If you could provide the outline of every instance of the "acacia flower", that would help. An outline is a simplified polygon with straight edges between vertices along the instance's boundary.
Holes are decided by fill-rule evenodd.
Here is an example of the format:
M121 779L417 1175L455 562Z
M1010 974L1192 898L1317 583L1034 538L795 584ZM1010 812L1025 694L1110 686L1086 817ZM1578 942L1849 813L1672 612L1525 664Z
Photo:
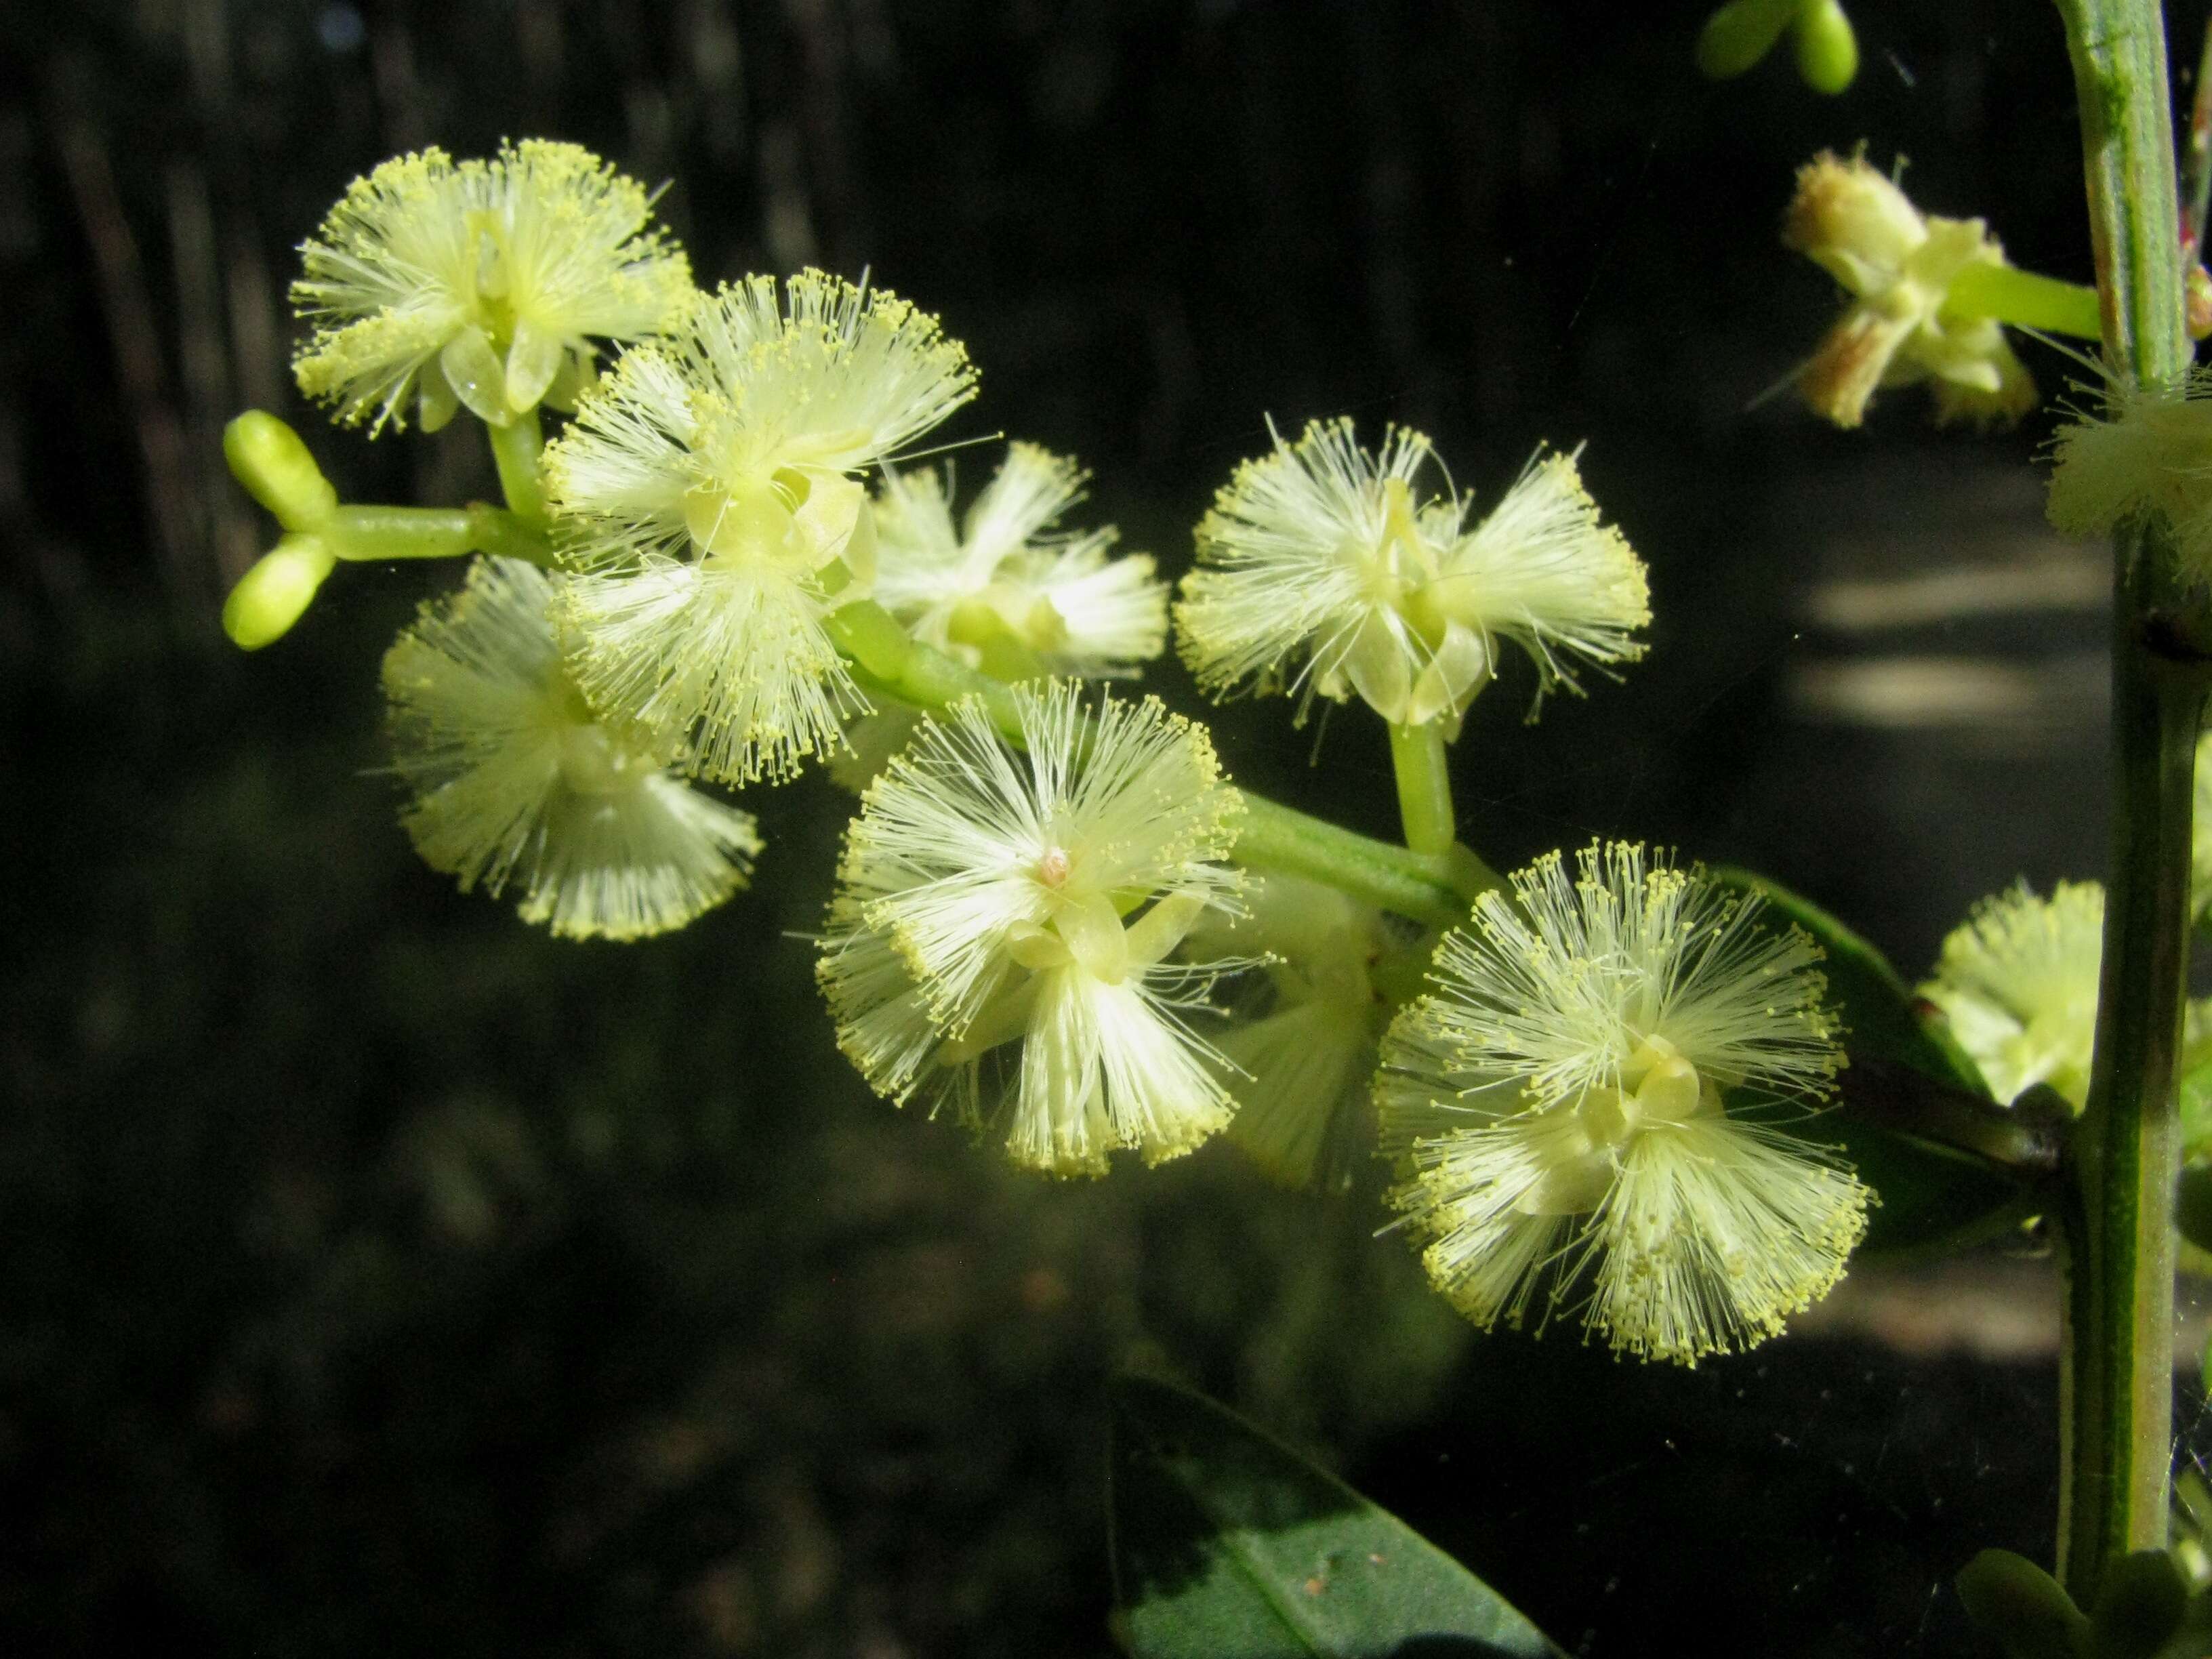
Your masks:
M1403 428L1389 429L1379 456L1358 446L1349 418L1310 423L1295 446L1277 436L1273 453L1241 465L1197 530L1198 565L1185 579L1176 616L1182 655L1203 687L1219 696L1243 689L1298 691L1302 720L1316 694L1341 702L1355 690L1387 720L1407 726L1437 721L1453 736L1473 696L1497 673L1504 641L1516 642L1535 663L1540 695L1556 686L1578 691L1574 659L1607 666L1638 659L1644 647L1632 635L1650 618L1644 568L1620 531L1606 525L1581 483L1574 454L1539 454L1487 518L1468 528L1469 497L1419 494L1420 473L1435 458L1428 438Z
M2012 423L2036 404L2036 387L1995 319L1956 307L1954 290L1973 267L2006 265L2002 251L1981 219L1959 220L1922 215L1896 185L1857 155L1847 161L1824 151L1801 169L1782 234L1784 246L1820 263L1850 294L1853 301L1795 380L1813 410L1844 428L1856 428L1875 390L1930 380L1939 422Z
M2050 443L2054 465L2045 506L2048 519L2062 532L2082 537L2107 535L2124 519L2149 510L2162 513L2169 521L2175 556L2189 580L2212 581L2212 374L2197 368L2178 387L2140 386L2120 376L2107 375L2103 392L2107 411L2102 418L2080 412L2059 427Z
M1226 1081L1238 1108L1225 1133L1272 1181L1296 1189L1334 1183L1346 1177L1388 1011L1370 975L1378 960L1395 944L1382 912L1331 887L1295 876L1273 873L1249 878L1243 892L1247 917L1209 911L1187 939L1184 953L1199 961L1243 953L1264 962L1262 998L1215 1042L1233 1068Z
M845 1052L876 1090L902 1104L919 1096L980 1122L1002 1080L1007 1150L1016 1164L1059 1175L1103 1173L1111 1150L1127 1147L1155 1164L1189 1151L1226 1123L1233 1103L1209 1066L1216 1058L1183 1022L1224 964L1183 967L1167 959L1204 911L1233 906L1238 877L1224 864L1242 802L1224 782L1205 730L1148 699L1134 704L1107 698L1087 720L1073 684L1015 690L1021 749L1008 745L973 698L923 722L914 742L870 787L847 837L817 971Z
M1978 903L1966 922L1946 937L1933 977L1919 992L1946 1014L1954 1035L1979 1067L1996 1100L2009 1103L2034 1084L2047 1084L2079 1109L2087 1101L2099 985L2105 895L2097 882L2059 882L2047 901L2023 884Z
M626 351L544 455L548 496L562 520L561 554L577 573L568 589L568 616L580 639L575 672L592 706L690 741L688 765L704 776L734 781L789 775L805 757L838 744L841 718L866 708L823 625L831 608L866 593L874 574L872 520L858 473L890 456L973 396L975 377L963 349L905 301L813 270L787 280L753 276L695 305L663 339Z
M933 469L886 473L876 497L878 569L874 597L920 640L988 670L993 647L1003 645L1049 673L1085 677L1128 673L1164 648L1168 597L1149 555L1109 557L1117 534L1110 526L1082 532L1054 532L1061 516L1082 497L1085 475L1074 461L1018 441L957 526L951 509L950 477Z
M343 422L402 425L410 396L425 430L442 427L460 403L497 426L545 400L566 408L591 376L594 337L632 341L660 328L693 293L687 258L659 229L647 229L652 198L643 187L575 144L528 139L491 159L455 162L436 148L389 161L353 184L302 252L305 273L290 295L300 313L319 325L294 362L302 392L333 404Z
M761 844L751 816L690 788L639 734L614 730L592 717L564 668L549 614L554 586L542 570L522 561L480 558L459 592L428 605L390 649L382 667L397 771L413 795L402 823L429 866L497 896L511 883L522 888L521 916L568 938L637 939L681 927L741 888Z
M1405 1148L1412 1172L1390 1199L1419 1238L1430 1279L1475 1324L1522 1324L1545 1280L1539 1327L1588 1280L1583 1321L1620 1352L1683 1362L1756 1344L1832 1286L1864 1228L1869 1192L1825 1152L1793 1138L1772 1121L1786 1105L1808 1106L1827 1094L1842 1059L1812 940L1761 925L1759 902L1648 859L1640 846L1607 842L1581 852L1571 883L1559 854L1548 854L1475 903L1471 930L1447 933L1437 955L1432 992L1402 1010L1384 1039L1378 1097L1386 1145Z

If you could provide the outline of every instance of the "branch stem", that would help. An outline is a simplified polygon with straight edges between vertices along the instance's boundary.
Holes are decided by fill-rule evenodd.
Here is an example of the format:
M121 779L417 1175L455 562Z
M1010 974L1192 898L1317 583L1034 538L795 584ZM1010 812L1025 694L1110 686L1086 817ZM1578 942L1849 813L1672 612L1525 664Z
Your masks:
M2185 993L2194 742L2206 701L2205 663L2166 646L2190 607L2163 520L2154 517L2124 525L2114 540L2112 846L2091 1091L2075 1140L2075 1158L2059 1214L2066 1285L2063 1325L2059 1577L2079 1605L2092 1606L2110 1567L2127 1552L2165 1547L2167 1533L2175 1250L2172 1208L2180 1147L2175 1073ZM2188 368L2174 157L2163 25L2158 0L2057 0L2075 73L2106 365L2113 374L2150 387L2178 386Z

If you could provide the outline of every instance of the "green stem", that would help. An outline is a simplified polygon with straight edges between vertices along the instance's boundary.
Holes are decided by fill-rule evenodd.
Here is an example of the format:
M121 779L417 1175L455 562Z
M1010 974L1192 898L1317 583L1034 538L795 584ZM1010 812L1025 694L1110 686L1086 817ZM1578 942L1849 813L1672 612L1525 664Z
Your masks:
M2109 1566L2125 1553L2166 1543L2170 1460L2174 1249L2172 1214L2180 1141L2174 1079L2185 997L2193 748L2206 697L2203 661L2170 647L2184 606L2166 526L2157 519L2126 525L2115 538L2112 848L2091 1091L2076 1135L2074 1177L2059 1214L2066 1285L2062 1330L2062 1465L2058 1572L2079 1605L2091 1606ZM2141 386L2177 386L2188 368L2165 40L2158 0L2058 0L2075 74L2106 365Z
M536 406L516 415L504 426L486 425L502 492L509 509L517 516L540 524L547 518L539 469L544 445L538 412Z
M1464 920L1470 902L1480 892L1504 884L1464 847L1430 855L1366 837L1240 789L1246 805L1231 858L1247 867L1305 876L1383 908L1443 928ZM1020 701L1015 690L915 639L880 605L866 599L842 606L825 620L833 641L862 672L868 687L926 710L940 710L963 696L981 697L994 727L1012 742L1021 740Z
M1952 282L1944 308L1948 314L1969 317L1990 317L2006 324L2091 339L2101 338L2102 325L2097 289L2002 264L1977 264L1966 266Z
M544 529L507 511L481 503L454 508L352 504L336 508L319 531L337 559L353 562L375 562L462 556L475 552L490 553L550 567L554 556Z
M1390 749L1406 842L1414 852L1434 855L1445 854L1456 841L1455 817L1449 773L1448 751L1441 726L1433 722L1415 726L1389 725Z

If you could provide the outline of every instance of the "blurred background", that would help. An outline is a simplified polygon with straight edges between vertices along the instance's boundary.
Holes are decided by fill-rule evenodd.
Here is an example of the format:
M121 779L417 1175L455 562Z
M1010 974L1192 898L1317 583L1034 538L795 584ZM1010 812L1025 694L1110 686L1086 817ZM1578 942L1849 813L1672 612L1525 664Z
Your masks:
M834 1051L806 951L848 800L820 775L750 799L771 842L755 889L676 938L625 948L559 944L420 866L395 823L374 674L386 642L447 570L346 568L290 637L250 658L220 636L220 598L272 535L220 463L222 422L253 405L297 423L349 500L459 501L495 489L475 428L365 441L319 422L289 386L290 252L356 173L410 146L484 155L509 136L576 139L653 183L702 282L815 262L908 294L970 346L984 391L951 435L1029 438L1096 469L1089 513L1179 573L1211 492L1279 426L1341 412L1432 433L1462 486L1494 499L1540 441L1567 447L1650 566L1656 617L1647 661L1525 726L1525 678L1484 696L1455 756L1468 836L1499 867L1607 833L1760 868L1844 915L1915 976L1977 896L2103 868L2102 556L2045 531L2033 457L2049 415L2008 434L1935 433L1920 392L1884 394L1865 432L1826 430L1774 388L1835 315L1832 284L1776 241L1796 166L1863 142L1930 212L1986 216L2017 264L2086 281L2078 127L2055 12L1990 0L1856 0L1865 69L1840 100L1806 91L1785 58L1717 87L1690 67L1702 4L1351 0L491 0L462 6L339 0L13 0L0 65L0 808L9 945L0 972L0 1647L27 1653L723 1655L1107 1655L1102 1383L1132 1355L1184 1375L1306 1447L1469 1562L1577 1653L1910 1654L1972 1651L1948 1578L1983 1545L2045 1553L2055 1515L2051 1275L2031 1257L1863 1269L1802 1329L1752 1356L1680 1372L1620 1365L1573 1336L1476 1338L1428 1294L1363 1182L1342 1200L1271 1192L1227 1148L1078 1186L1023 1179L961 1134L874 1101ZM1215 728L1234 776L1364 828L1391 833L1388 757L1362 710L1294 733L1279 702L1223 710ZM2057 394L2070 365L2031 343L2030 368ZM2202 9L2174 9L2190 64Z

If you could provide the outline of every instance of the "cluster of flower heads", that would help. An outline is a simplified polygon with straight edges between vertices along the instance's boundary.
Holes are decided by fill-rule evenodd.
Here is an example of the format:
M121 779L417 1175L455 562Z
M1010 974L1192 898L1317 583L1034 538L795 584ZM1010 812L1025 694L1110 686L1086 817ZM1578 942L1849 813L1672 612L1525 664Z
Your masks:
M488 556L399 637L383 672L408 831L427 861L469 886L520 890L522 915L565 936L631 939L684 924L741 886L761 846L752 817L697 786L784 780L811 759L842 752L866 791L845 842L817 969L842 1049L880 1093L996 1127L1015 1163L1055 1175L1100 1174L1120 1150L1159 1163L1224 1132L1278 1181L1338 1183L1376 1106L1406 1173L1392 1198L1444 1292L1481 1325L1578 1304L1620 1349L1684 1361L1755 1341L1833 1282L1863 1226L1867 1192L1826 1153L1791 1139L1783 1121L1819 1103L1840 1060L1808 940L1760 925L1754 903L1618 844L1537 863L1442 942L1431 991L1390 1016L1429 941L1370 905L1297 877L1232 867L1243 800L1224 780L1206 731L1150 701L1086 697L1079 681L1133 674L1167 644L1169 596L1148 556L1114 556L1114 532L1067 525L1085 480L1075 462L1018 442L957 518L951 472L896 465L975 391L964 349L896 296L813 271L696 291L641 188L573 145L524 143L485 162L409 155L357 182L313 241L295 297L319 329L296 361L301 386L349 423L439 425L461 406L501 428L547 404L573 411L540 468L555 568ZM1204 520L1175 619L1183 657L1206 689L1365 700L1387 722L1453 736L1512 643L1534 663L1537 696L1638 659L1650 609L1643 564L1583 488L1577 453L1540 453L1486 517L1450 485L1427 437L1394 428L1371 453L1337 419L1242 465ZM838 614L864 600L877 621L992 689L936 712L871 708ZM256 428L263 495L322 558L343 514L308 461ZM1942 222L1889 226L1909 285ZM1929 364L1942 331L1932 310L1899 338Z
M1448 934L1437 953L1434 991L1402 1011L1385 1038L1378 1097L1385 1145L1404 1148L1412 1173L1391 1195L1439 1289L1475 1324L1543 1322L1578 1297L1585 1326L1633 1355L1686 1362L1760 1341L1833 1285L1863 1231L1869 1194L1832 1156L1790 1134L1786 1124L1824 1099L1843 1058L1810 939L1761 925L1757 901L1650 859L1638 846L1609 842L1582 852L1571 878L1559 854L1547 856L1476 903L1471 929Z
M1825 151L1802 168L1784 222L1784 242L1827 270L1852 297L1850 305L1795 380L1808 406L1841 428L1857 428L1875 391L1928 381L1933 391L1939 422L2011 423L2036 405L2037 390L1996 319L1954 303L1961 279L1979 269L2005 266L2002 251L1983 222L1922 215L1894 182L1856 155L1847 161Z

